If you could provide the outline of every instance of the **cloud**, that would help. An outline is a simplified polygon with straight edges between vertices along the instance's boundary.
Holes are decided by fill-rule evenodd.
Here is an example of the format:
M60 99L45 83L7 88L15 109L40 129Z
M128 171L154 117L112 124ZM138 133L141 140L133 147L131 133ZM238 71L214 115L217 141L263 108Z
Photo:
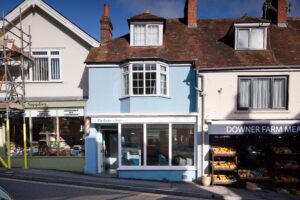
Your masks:
M129 0L131 1L125 0L115 0L116 1L114 3L118 6L125 7L123 8L129 9L128 10L132 16L143 12L146 10L150 10L150 12L156 15L161 16L167 18L176 18L181 17L183 16L183 12L185 0Z

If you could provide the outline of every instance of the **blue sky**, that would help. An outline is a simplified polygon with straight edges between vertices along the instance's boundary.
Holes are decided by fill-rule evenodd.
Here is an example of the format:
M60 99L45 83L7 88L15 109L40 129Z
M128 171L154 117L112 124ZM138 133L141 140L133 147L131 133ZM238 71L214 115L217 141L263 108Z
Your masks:
M110 5L110 14L114 28L113 33L114 38L128 33L128 29L127 18L141 13L148 9L154 14L168 18L173 18L182 17L185 0L44 0L45 2L53 7L84 30L96 39L99 39L100 25L100 17L103 13L103 4L107 1ZM198 0L198 18L237 18L242 16L245 14L252 16L259 17L262 15L262 5L265 0ZM6 14L23 0L0 0L0 5L1 17L3 10ZM300 0L288 0L292 5L288 16L300 16Z

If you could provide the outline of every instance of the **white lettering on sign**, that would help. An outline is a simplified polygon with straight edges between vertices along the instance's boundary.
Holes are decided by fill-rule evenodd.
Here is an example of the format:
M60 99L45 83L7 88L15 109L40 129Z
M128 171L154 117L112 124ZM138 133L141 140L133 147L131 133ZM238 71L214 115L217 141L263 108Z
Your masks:
M294 125L263 125L265 124L257 125L251 125L247 124L245 125L225 125L225 132L228 134L264 134L262 133L271 134L291 133L300 133L300 124ZM223 129L221 125L220 128L216 128L219 130Z
M107 118L92 118L92 123L121 123L124 121L121 119Z

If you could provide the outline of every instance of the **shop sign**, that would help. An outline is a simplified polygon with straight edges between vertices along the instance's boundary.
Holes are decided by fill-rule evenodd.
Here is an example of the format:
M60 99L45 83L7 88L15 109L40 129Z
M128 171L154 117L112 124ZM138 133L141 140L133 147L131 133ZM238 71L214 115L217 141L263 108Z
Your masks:
M49 110L35 110L31 111L31 116L34 117L55 117L56 115L55 111ZM28 115L26 112L26 117L28 117Z
M116 118L92 118L92 123L97 123L95 124L99 123L97 124L101 123L105 123L109 124L110 123L115 123L113 124L118 123L122 123L123 121L122 119Z
M38 102L28 102L27 105L29 108L40 108L47 107L47 104L46 103Z
M300 134L300 123L297 123L293 124L225 124L215 124L209 125L208 130L208 134L215 135L232 135L253 134L270 134L274 135L281 134Z
M62 110L59 110L58 112L58 116L70 117L75 116L73 117L79 116L83 116L84 112L83 114L83 109L66 109Z

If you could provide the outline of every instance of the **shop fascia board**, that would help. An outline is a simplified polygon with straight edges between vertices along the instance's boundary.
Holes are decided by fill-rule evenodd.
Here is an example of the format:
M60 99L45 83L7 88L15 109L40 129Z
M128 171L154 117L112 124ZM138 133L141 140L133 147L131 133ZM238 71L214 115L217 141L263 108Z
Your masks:
M86 103L87 102L83 100L81 101L64 101L52 102L48 101L44 102L40 101L34 102L26 102L25 105L25 109L36 109L53 108L64 108L81 107L85 107Z
M222 125L233 124L237 125L250 124L284 124L293 124L300 123L300 120L292 120L294 119L288 120L261 120L257 119L259 120L243 120L245 121L237 120L217 120L219 121L213 120L206 120L207 125L208 124L217 125Z

